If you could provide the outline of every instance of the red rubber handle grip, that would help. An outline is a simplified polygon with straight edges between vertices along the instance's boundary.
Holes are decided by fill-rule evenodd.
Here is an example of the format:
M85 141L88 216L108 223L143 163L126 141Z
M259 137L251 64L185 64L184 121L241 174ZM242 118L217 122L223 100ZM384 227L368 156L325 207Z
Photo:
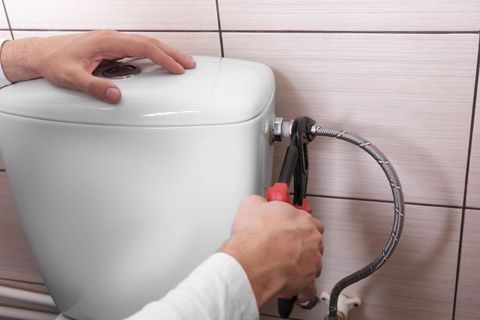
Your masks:
M311 214L312 213L312 209L309 202L307 198L303 198L302 203L302 205L293 205L297 208L305 211Z
M267 201L280 201L290 203L289 188L287 184L282 182L278 182L273 185L267 189L266 196ZM296 296L288 298L284 297L278 297L277 306L280 317L285 319L289 317L293 310L296 300ZM306 210L307 209L311 210L309 203L305 200L301 206L295 206L295 207Z
M278 182L273 185L267 189L266 195L266 199L269 201L280 201L288 203L290 203L289 189L287 183Z
M266 196L267 201L280 201L288 203L291 203L289 193L289 189L287 184L283 182L278 182L273 185L267 189ZM309 213L313 213L309 202L307 198L303 198L302 205L294 205L296 208L304 210Z

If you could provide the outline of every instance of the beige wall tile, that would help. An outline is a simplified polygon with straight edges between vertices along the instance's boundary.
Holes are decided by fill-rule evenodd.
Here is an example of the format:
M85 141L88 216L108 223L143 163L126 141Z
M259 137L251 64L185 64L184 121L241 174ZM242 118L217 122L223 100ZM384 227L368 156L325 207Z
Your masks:
M408 205L406 209L406 218L402 235L393 257L376 273L345 290L345 295L360 296L363 304L359 309L352 311L350 319L355 320L367 319L372 320L417 320L424 319L451 320L453 304L461 210L444 208ZM330 291L335 283L345 276L370 263L382 250L390 233L393 219L393 204L383 203L317 198L311 199L314 214L325 224L324 242L325 250L322 274L317 281L318 291ZM310 311L295 308L292 318L317 320L324 318L328 308L323 304ZM276 315L276 301L270 301L262 310L263 315Z
M42 283L43 280L38 271L36 264L29 247L26 242L19 218L15 210L15 206L5 173L0 171L0 262L0 278L7 279L31 282Z
M183 51L192 55L200 55L221 56L221 52L218 32L127 32L131 34L140 34L152 37L157 38L173 47ZM31 37L37 37L57 35L67 34L71 34L75 32L60 32L38 31L34 32L30 31L14 31L14 37L17 39Z
M167 1L143 0L134 2L126 0L108 0L104 1L88 0L79 1L75 0L50 0L46 1L26 0L5 0L12 28L72 29L100 29L105 28L122 29L189 30L214 30L218 29L215 2L208 0L189 0Z
M472 144L472 151L471 156L469 180L467 202L467 206L478 208L480 208L480 89L479 87L477 94L476 110L474 130L474 134Z
M219 34L216 32L199 32L195 33L173 32L150 32L148 33L141 33L144 35L154 37L176 48L192 55L196 55L221 56L221 51L219 38Z
M387 1L372 0L364 1L345 0L335 1L301 0L219 0L222 29L231 30L329 30L384 31L429 31L433 30L478 31L480 27L480 2L476 0L466 0L460 1L452 0L430 1L401 0Z
M277 113L288 119L304 115L312 116L322 127L349 130L369 139L389 157L401 178L407 201L414 202L457 205L462 204L472 100L474 85L478 35L445 35L325 34L224 33L225 56L256 60L270 65L275 72L277 84ZM391 192L384 176L377 164L360 149L330 138L318 138L310 146L310 173L309 192L313 194L381 199L391 199ZM276 152L277 172L283 157L283 148L277 145Z
M480 261L480 234L478 231L480 228L480 210L466 210L462 247L462 253L458 289L456 315L456 319L463 320L476 320L480 318L480 306L478 302L478 295L480 291L480 275L479 271Z

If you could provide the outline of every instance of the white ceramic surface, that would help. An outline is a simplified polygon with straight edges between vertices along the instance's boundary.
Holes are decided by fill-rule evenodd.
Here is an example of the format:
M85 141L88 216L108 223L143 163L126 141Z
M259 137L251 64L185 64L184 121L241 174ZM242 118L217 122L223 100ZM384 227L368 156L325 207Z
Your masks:
M110 79L119 86L123 93L121 103L117 105L110 105L76 91L58 88L43 79L23 82L2 89L0 112L36 118L75 123L103 124L129 126L178 126L235 123L246 121L257 117L271 100L274 87L273 73L267 66L253 62L234 59L225 59L214 57L197 57L197 67L187 71L181 75L172 75L160 66L153 64L148 59L133 59L126 62L128 65L137 66L142 69L141 74L122 79Z
M270 180L272 152L265 129L273 115L274 99L252 113L253 95L259 99L273 94L273 76L264 80L272 82L262 87L269 92L249 92L259 73L247 72L252 78L244 84L222 78L219 71L215 90L206 88L200 101L218 101L217 94L224 90L232 95L222 95L224 109L228 111L229 124L207 125L213 116L222 117L207 104L198 104L197 109L210 111L196 114L197 118L159 118L158 126L141 126L140 119L129 112L117 118L94 108L109 110L114 107L96 102L83 95L47 86L42 80L34 81L28 86L15 85L10 87L18 97L27 96L24 88L44 87L44 95L32 95L31 108L25 105L17 112L35 112L38 118L47 118L43 111L50 116L82 116L86 122L94 122L97 117L110 125L86 124L37 119L0 112L0 146L26 235L47 285L59 309L67 315L79 319L120 319L138 310L146 303L160 298L222 244L228 238L233 217L242 198L250 193L261 193ZM150 112L155 112L154 106L158 105L158 113L170 106L156 96L158 81L165 80L178 95L178 101L185 101L184 95L199 88L184 87L178 76L154 75L143 73L150 81L143 82L141 88L122 86L124 101L115 112L138 106L138 112L148 107ZM190 110L191 106L182 106L177 102L175 112ZM242 68L252 70L247 62L237 64L240 75ZM243 100L252 104L241 104L233 98L250 95ZM114 121L124 124L132 116L133 125L114 125ZM221 60L216 60L223 70L229 70ZM72 101L61 100L70 93ZM127 104L131 101L138 101L134 107ZM168 119L172 119L174 126L168 126ZM201 61L198 70L204 69ZM171 96L172 105L177 101ZM233 70L229 75L237 77ZM3 89L0 98L3 102Z

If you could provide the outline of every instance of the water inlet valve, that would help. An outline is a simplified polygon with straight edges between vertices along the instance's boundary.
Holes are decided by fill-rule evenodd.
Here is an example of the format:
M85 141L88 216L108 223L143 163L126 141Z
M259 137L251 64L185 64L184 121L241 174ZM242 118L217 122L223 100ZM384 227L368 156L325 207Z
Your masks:
M291 135L291 129L293 122L294 121L284 121L284 119L280 117L274 117L273 122L271 133L271 137L272 143L275 143L280 142L284 139L289 139Z
M348 314L351 309L361 306L361 299L358 297L349 297L344 294L340 294L338 298L337 313L335 320L344 320L348 318ZM323 291L320 297L320 300L328 305L330 304L330 293ZM324 320L333 320L327 315Z

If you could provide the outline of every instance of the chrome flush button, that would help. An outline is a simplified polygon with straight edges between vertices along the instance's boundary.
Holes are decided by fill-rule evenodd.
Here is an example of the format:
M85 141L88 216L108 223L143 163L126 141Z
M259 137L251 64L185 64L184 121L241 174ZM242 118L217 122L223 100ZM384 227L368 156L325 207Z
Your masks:
M100 65L93 73L95 76L99 76L112 79L121 79L126 78L137 75L137 74L141 73L141 69L138 66L131 64L119 62L109 63L104 65Z

